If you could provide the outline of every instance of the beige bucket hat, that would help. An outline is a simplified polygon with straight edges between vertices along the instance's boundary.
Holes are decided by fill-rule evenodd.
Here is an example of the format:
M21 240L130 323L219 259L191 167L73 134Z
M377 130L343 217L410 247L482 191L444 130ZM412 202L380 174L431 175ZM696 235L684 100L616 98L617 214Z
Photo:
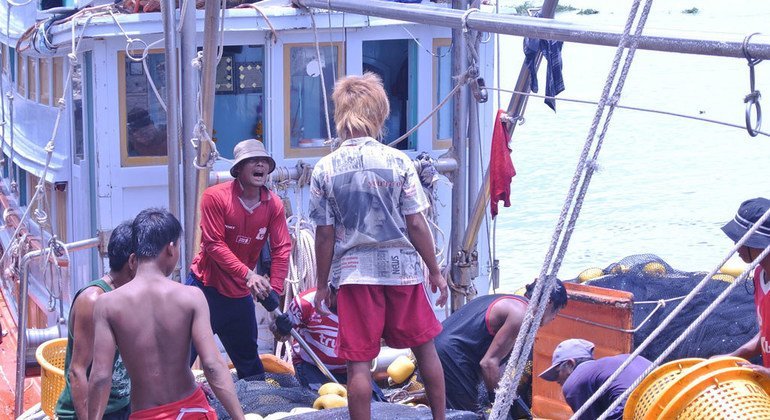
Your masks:
M234 163L230 169L230 173L233 178L237 178L237 174L239 169L239 166L244 160L255 157L263 157L269 159L269 173L273 172L276 166L274 159L267 152L264 145L261 141L254 139L249 139L239 142L234 149Z

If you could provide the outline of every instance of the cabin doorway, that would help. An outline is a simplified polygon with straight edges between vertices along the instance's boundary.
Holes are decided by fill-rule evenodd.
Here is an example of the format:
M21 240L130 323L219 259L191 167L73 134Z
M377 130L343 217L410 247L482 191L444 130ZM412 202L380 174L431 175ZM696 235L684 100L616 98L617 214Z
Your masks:
M253 138L264 141L266 129L265 125L264 80L265 50L263 45L244 45L242 46L226 46L218 66L216 74L213 138L221 155L228 159L232 159L234 146L240 141Z
M390 103L390 115L385 122L384 133L384 142L389 143L401 136L415 123L417 103L416 86L416 72L417 64L415 42L410 40L402 39L398 40L379 40L363 41L362 46L362 66L364 72L371 72L380 76ZM409 139L401 142L394 147L400 149L415 149L416 138L413 134Z

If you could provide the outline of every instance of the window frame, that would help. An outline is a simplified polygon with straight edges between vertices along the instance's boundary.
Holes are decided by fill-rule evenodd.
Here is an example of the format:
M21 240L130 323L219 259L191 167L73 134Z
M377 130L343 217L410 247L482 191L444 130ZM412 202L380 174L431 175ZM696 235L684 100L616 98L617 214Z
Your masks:
M433 76L432 97L431 102L434 109L441 100L437 98L439 87L439 59L438 54L439 48L446 47L451 47L451 38L434 38L432 47L433 59ZM452 144L452 137L446 138L439 138L439 111L438 109L432 118L432 145L434 150L445 149L449 149ZM454 100L450 100L445 106L452 106ZM451 68L450 70L450 80L451 78Z
M168 156L128 156L127 110L126 105L126 68L125 64L126 56L126 51L117 51L117 58L118 85L119 93L118 101L120 148L120 167L150 166L167 165L168 161ZM147 52L149 54L164 53L164 49L154 49ZM148 85L148 94L155 95L151 91L151 89Z
M291 48L315 47L317 44L310 42L301 42L299 43L286 43L283 47L283 88L284 104L283 108L284 122L284 137L283 141L284 151L284 157L289 158L314 157L320 157L330 153L330 148L327 146L308 148L291 147L291 102L290 98L291 90L290 54ZM338 53L336 67L336 71L338 79L346 76L346 50L344 41L333 41L331 42L320 42L318 47L338 47ZM325 83L328 87L330 82L332 85L337 81L331 81L325 80ZM330 124L334 124L333 115L330 115ZM331 97L327 95L327 100L331 102Z

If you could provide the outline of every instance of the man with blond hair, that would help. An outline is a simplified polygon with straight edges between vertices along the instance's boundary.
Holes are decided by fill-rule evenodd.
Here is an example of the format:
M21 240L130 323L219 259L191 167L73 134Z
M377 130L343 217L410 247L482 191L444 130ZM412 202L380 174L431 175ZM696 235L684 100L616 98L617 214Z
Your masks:
M380 143L382 127L389 113L389 103L379 77L369 72L360 76L349 76L338 81L333 94L335 127L342 142L338 149L321 159L314 168L311 185L311 217L316 224L317 289L314 301L317 311L328 315L330 285L338 289L337 312L340 326L337 344L338 356L347 361L350 417L355 420L371 418L370 363L378 354L382 337L391 348L411 348L420 367L434 419L445 418L445 388L442 368L433 341L442 328L434 314L424 286L424 270L413 270L424 261L433 291L441 293L435 304L443 306L447 299L447 286L435 257L432 235L423 213L429 207L412 162L404 153ZM356 215L372 211L365 205L378 207L375 226L368 226L373 221ZM373 198L367 201L351 199L363 193Z

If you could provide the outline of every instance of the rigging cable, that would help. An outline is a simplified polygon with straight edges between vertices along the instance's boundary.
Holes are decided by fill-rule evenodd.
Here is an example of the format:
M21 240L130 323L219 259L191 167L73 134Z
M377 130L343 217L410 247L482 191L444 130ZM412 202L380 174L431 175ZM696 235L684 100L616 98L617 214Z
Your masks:
M310 15L314 38L314 42L316 53L316 59L318 62L321 87L324 109L325 121L327 132L327 138L325 143L329 144L330 148L334 148L330 120L329 107L327 95L327 87L324 74L324 68L325 64L322 59L318 37L318 32L314 15L310 10L306 8ZM333 61L336 61L337 57L333 57ZM331 45L329 49L333 48Z
M497 399L494 404L490 418L495 420L505 418L512 402L517 396L516 387L524 371L524 367L529 357L534 339L548 303L549 299L563 255L566 249L592 174L595 167L594 163L598 155L614 110L614 106L620 96L636 47L635 37L630 36L638 12L641 0L635 0L632 6L603 90L600 102L590 128L569 190L558 221L542 268L536 284L514 347L507 365L496 390ZM653 0L647 0L634 33L638 37L643 29ZM601 133L598 138L592 160L589 162L588 155L593 145L599 124L607 107L609 107ZM616 81L621 58L628 47L623 67ZM568 214L574 202L574 208L570 219L565 231L564 226ZM585 176L578 195L575 194L585 171ZM561 245L556 258L553 256L561 239ZM612 97L609 91L616 82Z
M715 124L733 128L737 128L745 131L747 126L697 116L649 108L640 107L616 104L615 107L621 109L657 114L688 119ZM599 103L595 101L561 97L557 97L524 92L507 89L487 86L486 89L502 92L546 99L583 104L597 105ZM755 133L770 137L770 133L757 130Z

